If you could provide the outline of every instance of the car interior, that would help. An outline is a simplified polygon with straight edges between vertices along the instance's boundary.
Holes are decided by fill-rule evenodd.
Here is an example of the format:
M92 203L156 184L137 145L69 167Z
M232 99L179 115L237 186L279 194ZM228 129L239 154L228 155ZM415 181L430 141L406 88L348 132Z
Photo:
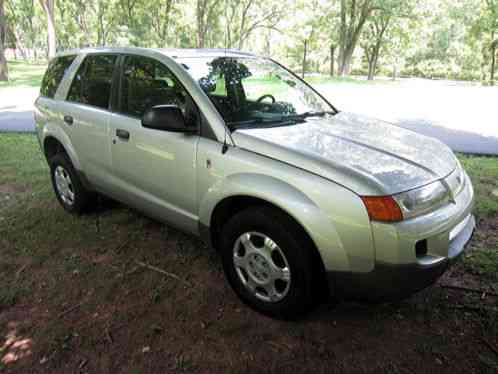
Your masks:
M226 121L230 123L249 121L257 119L265 119L280 118L284 115L293 114L297 113L291 103L277 101L273 95L265 93L255 100L248 99L246 92L244 88L243 80L250 77L252 75L248 68L242 63L235 60L223 57L215 60L211 64L211 71L208 77L204 77L199 80L200 85L210 99Z

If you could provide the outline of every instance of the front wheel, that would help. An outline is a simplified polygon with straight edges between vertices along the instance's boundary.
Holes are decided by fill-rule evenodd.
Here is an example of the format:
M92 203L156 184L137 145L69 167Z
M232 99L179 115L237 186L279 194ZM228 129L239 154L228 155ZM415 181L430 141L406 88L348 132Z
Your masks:
M297 317L306 312L311 308L315 298L314 288L315 284L313 264L312 244L304 234L300 226L284 213L272 208L262 206L247 209L237 214L223 227L220 240L223 265L226 276L233 289L244 302L259 311L272 317L288 319Z

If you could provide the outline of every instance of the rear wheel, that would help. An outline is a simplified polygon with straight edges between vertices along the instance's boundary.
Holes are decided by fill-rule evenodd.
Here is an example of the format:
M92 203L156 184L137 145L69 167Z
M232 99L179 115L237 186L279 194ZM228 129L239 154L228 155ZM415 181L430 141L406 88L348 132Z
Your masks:
M82 183L68 156L64 153L59 153L51 157L49 161L51 173L51 178L54 191L59 202L67 212L76 214L80 214L94 206L95 200L95 194L85 188Z
M315 300L314 293L315 284L313 264L313 247L309 240L304 234L302 228L284 213L272 208L261 206L246 209L232 217L222 229L220 243L224 270L229 282L234 290L243 301L255 309L270 316L284 319L295 318L310 310Z

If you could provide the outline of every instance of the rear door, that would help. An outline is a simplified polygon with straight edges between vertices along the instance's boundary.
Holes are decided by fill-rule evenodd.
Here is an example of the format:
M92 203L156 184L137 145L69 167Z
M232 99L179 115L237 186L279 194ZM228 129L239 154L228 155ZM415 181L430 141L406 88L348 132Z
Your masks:
M88 54L80 65L74 77L65 101L60 103L59 110L72 143L79 158L82 170L85 175L95 187L106 190L109 186L107 177L110 167L110 153L108 141L108 128L111 115L110 109L112 88L114 83L114 73L118 58L118 54Z
M39 133L42 127L43 126L50 123L61 125L62 119L58 112L58 104L56 100L56 93L60 84L76 57L76 55L68 55L54 58L50 63L44 76L41 85L40 94L36 101L35 105L37 109L35 112L35 121L37 125L37 130Z
M182 111L187 121L194 121L198 124L200 116L196 106L188 93L169 69L162 63L152 58L135 55L123 56L119 93L120 98L118 107L110 122L110 141L113 175L114 191L120 194L119 198L160 219L171 223L182 229L192 232L197 232L196 171L196 151L199 138L198 134L184 134L144 128L141 124L141 118L146 110L156 105L177 105Z

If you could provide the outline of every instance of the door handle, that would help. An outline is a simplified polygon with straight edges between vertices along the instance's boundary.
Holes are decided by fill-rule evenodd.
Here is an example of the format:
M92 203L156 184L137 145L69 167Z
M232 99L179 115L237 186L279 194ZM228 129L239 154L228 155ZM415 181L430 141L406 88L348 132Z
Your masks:
M121 129L116 129L116 136L124 140L128 140L130 137L130 133L128 131Z
M65 115L64 118L64 122L68 125L72 125L74 121L72 116L68 115Z

